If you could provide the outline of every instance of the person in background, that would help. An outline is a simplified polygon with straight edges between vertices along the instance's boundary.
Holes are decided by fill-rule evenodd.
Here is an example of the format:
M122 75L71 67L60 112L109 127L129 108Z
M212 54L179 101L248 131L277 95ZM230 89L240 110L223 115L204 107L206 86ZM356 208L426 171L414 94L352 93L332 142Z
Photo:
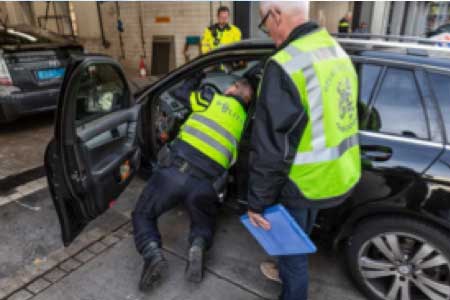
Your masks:
M309 234L312 229L319 209L332 207L343 203L348 197L359 180L361 173L360 152L358 138L357 92L358 88L357 74L349 57L327 30L310 21L308 11L309 5L307 1L275 1L261 2L260 9L261 21L259 28L270 36L274 42L277 50L267 61L257 99L250 142L248 199L248 215L252 224L265 230L270 230L271 224L264 216L264 209L281 202L297 223ZM278 257L278 267L273 263L264 263L260 266L263 274L282 283L281 300L306 300L308 292L308 255L288 255Z
M351 12L347 12L347 14L341 19L340 20L338 24L338 33L350 33L351 29L352 19L352 14Z
M202 55L217 48L223 45L229 44L237 42L241 40L241 32L239 28L229 23L230 12L228 7L222 5L218 10L217 15L218 23L212 25L206 28L204 32L202 41L201 45L201 49Z
M368 24L366 22L362 22L358 27L359 28L356 28L354 32L357 33L361 34L365 34L369 33L368 28Z

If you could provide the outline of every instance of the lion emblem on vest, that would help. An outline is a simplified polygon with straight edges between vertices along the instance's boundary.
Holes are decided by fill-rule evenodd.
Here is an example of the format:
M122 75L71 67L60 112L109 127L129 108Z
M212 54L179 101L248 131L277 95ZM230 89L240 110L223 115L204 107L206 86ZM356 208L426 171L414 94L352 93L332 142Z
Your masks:
M350 81L347 77L346 79L340 81L337 86L337 90L339 97L338 102L339 116L339 120L337 124L339 130L345 132L351 129L356 121L356 108L352 102L352 89Z

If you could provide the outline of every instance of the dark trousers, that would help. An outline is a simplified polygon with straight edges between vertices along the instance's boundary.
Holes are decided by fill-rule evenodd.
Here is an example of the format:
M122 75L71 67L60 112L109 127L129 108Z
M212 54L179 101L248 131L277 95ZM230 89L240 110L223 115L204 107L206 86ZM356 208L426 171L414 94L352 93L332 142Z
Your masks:
M161 245L161 236L157 225L157 221L160 215L179 204L184 202L190 214L191 222L190 241L197 237L203 237L209 246L212 240L215 224L216 217L218 213L219 205L218 198L210 180L203 178L195 177L189 174L183 173L175 167L157 168L147 183L147 184L140 197L133 213L132 218L136 248L144 258L147 258L153 253L149 247L150 242L154 241Z
M281 300L306 300L308 297L308 255L291 255L289 256L282 256L278 257L278 265L280 278L283 284L282 289ZM286 207L292 216L304 230L307 234L311 233L318 212L316 209L296 208L292 208Z

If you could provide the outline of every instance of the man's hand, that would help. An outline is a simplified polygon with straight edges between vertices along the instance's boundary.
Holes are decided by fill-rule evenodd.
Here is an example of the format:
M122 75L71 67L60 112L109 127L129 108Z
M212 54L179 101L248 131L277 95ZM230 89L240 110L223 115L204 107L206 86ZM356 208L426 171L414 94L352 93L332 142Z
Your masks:
M271 229L271 225L270 222L265 219L261 214L250 211L248 211L248 215L251 222L255 227L260 227L267 231Z

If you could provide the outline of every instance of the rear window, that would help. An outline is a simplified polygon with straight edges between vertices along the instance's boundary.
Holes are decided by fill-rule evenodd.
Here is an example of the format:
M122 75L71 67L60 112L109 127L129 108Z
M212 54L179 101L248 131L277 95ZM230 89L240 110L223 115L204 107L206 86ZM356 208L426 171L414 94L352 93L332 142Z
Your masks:
M422 100L412 70L389 68L385 76L379 91L375 99L374 107L371 112L372 117L372 121L368 126L370 130L395 135L424 139L429 139L428 129Z
M430 83L441 110L445 126L446 132L447 143L450 143L450 76L448 75L439 74L435 73L430 73Z
M27 32L10 28L5 30L0 30L0 45L15 45L28 44L49 43L54 42L54 41L40 34Z

